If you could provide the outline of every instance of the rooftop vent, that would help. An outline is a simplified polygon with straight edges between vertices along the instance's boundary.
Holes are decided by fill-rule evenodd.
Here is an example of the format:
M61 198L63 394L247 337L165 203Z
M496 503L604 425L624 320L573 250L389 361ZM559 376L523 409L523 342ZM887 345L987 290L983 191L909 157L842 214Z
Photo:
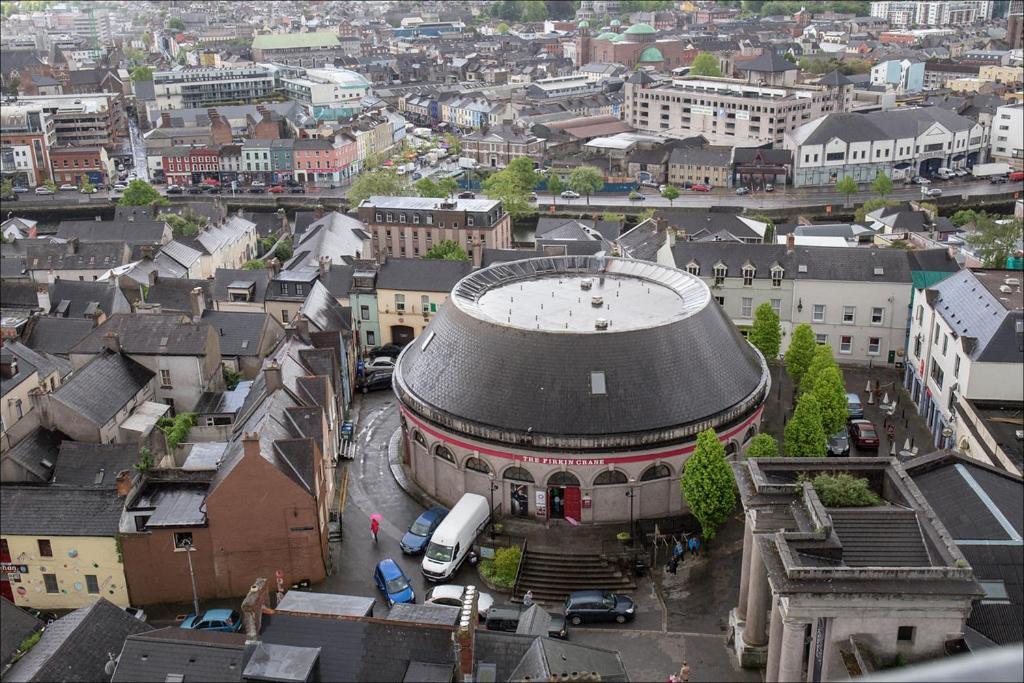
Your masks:
M595 329L600 330L607 330L609 326L608 320L604 318L599 318L595 320Z
M879 276L884 274L884 268L880 266L876 266L873 271L874 275Z
M801 273L807 273L808 269L807 265L803 264L799 264L801 265L798 265L798 272Z
M581 290L590 290L592 286L592 279L586 278L581 280L580 285Z
M593 296L591 300L592 306L597 307L601 307L603 304L603 298L600 296Z

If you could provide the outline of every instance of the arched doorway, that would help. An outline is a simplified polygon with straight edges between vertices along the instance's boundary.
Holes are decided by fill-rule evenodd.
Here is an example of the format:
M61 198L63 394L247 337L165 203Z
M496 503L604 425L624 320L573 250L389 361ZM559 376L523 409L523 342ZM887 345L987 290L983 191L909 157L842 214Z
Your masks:
M555 472L547 481L547 491L549 518L558 519L570 518L578 522L581 518L581 496L579 479L573 474L569 472Z
M405 346L413 340L414 336L414 331L412 327L404 325L393 325L391 328L392 343L399 346Z
M513 466L506 469L503 474L503 479L508 482L509 490L509 508L512 516L523 517L529 517L529 485L535 483L534 478L530 472L521 466Z

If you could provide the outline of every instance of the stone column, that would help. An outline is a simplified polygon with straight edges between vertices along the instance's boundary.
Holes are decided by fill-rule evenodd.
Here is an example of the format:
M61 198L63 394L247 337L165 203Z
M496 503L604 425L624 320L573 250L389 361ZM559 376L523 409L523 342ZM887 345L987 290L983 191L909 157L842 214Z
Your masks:
M771 592L760 546L753 538L754 544L752 549L751 564L749 578L750 582L746 618L746 626L743 636L745 644L752 646L763 646L767 643L766 618Z
M745 621L748 603L752 542L752 522L749 515L745 515L745 527L743 541L740 587L739 597L736 615L739 621Z
M769 639L768 654L765 679L766 683L775 683L778 679L779 666L782 646L783 624L781 612L780 597L775 597L772 602L773 604L771 613Z
M781 637L782 644L778 670L778 681L787 683L804 681L804 647L805 623L793 622L786 620L783 625Z

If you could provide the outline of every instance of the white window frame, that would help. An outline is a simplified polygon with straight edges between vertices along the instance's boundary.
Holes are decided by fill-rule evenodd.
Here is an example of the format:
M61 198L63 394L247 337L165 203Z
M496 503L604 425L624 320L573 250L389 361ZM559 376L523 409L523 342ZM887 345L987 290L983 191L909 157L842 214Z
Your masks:
M753 314L753 297L741 297L741 317L746 318L751 318Z
M844 354L851 354L853 345L853 335L841 335L840 340L840 346L839 353ZM849 340L845 342L844 340Z
M778 298L770 299L770 304L773 310L777 315L781 315L781 308L782 300Z
M395 301L395 307L397 313L405 313L405 298L404 294L397 293L394 295Z
M812 322L823 323L825 322L827 311L827 306L824 304L812 304L811 319ZM820 316L817 314L820 307Z
M868 347L867 354L873 356L880 355L881 351L882 337L869 337Z
M884 325L885 311L885 307L871 307L871 325L876 326L880 326ZM878 318L876 323L876 312Z
M754 278L756 274L756 268L750 267L746 267L742 269L742 275L743 281L742 283L744 287L752 287Z
M773 268L771 272L772 287L778 288L782 286L782 282L784 277L784 269L778 268Z
M823 345L828 345L828 341L829 335L827 334L821 334L819 333L815 335L816 344Z
M845 325L856 325L856 306L844 305L843 308L841 323Z
M173 388L170 371L169 369L159 369L160 377L161 388L169 389Z

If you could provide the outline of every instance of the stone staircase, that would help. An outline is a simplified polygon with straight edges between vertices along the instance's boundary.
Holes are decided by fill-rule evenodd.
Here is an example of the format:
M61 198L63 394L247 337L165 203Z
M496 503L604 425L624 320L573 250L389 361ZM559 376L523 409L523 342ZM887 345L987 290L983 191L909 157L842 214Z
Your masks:
M524 557L518 584L512 602L521 603L523 594L532 590L534 601L548 604L562 603L571 591L590 589L605 589L617 592L629 592L635 590L636 583L632 576L624 573L614 564L595 554L571 554L537 551L528 548Z

